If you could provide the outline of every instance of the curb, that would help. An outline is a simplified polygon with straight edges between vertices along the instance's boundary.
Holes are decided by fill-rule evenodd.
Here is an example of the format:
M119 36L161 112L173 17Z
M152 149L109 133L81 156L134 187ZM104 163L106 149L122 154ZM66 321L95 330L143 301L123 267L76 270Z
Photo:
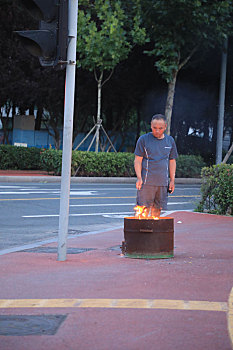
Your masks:
M125 183L136 183L136 177L71 177L71 183ZM0 176L0 182L43 182L54 183L61 182L61 176L29 176L31 175L25 176L8 176L2 175L4 176ZM198 178L177 178L175 182L177 184L200 184L202 183L202 179Z

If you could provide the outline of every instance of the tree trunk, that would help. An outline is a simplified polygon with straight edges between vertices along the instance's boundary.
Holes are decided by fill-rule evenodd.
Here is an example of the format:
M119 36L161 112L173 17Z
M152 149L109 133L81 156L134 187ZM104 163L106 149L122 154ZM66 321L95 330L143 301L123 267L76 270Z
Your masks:
M230 156L233 150L233 141L231 145L231 146L228 151L222 162L224 165L226 163Z
M168 91L165 110L165 115L167 119L167 134L170 135L171 123L172 113L174 101L175 90L177 77L178 71L173 72L173 76L172 80L168 85Z
M97 124L96 135L96 139L95 152L98 153L99 145L99 137L101 121L100 115L101 117L101 92L102 86L103 72L101 72L101 74L97 82L98 86L98 96L97 113Z
M5 144L10 144L9 139L9 114L7 111L7 116L5 117L3 117L1 113L0 118L0 119L2 123L3 133L3 138L2 143Z
M107 107L106 112L106 129L108 130L112 130L115 123L114 122L114 117L113 106L111 105Z
M29 111L29 115L34 115L34 106L30 106Z
M12 126L11 130L13 131L14 127L14 120L16 113L16 107L14 104L12 107Z
M59 132L56 132L55 130L55 134L54 138L55 142L55 146L56 150L59 150L60 149L61 141Z
M37 112L37 114L35 122L35 130L40 130L41 126L42 117L43 109L41 106L39 106Z
M222 161L222 156L223 136L224 120L225 100L226 79L227 61L227 48L228 44L226 39L224 45L224 49L222 54L221 71L220 83L219 102L218 119L217 128L217 132L216 153L216 164L220 164Z
M136 144L136 143L140 135L141 128L140 130L141 118L140 103L137 103L136 109L137 113L137 128L136 135L135 146Z
M51 113L50 115L50 119L46 122L45 120L45 124L48 134L53 137L55 146L55 149L59 150L60 148L61 142L60 133L58 127L58 118L55 118ZM51 132L51 128L52 130L54 132Z
M206 148L207 149L209 142L209 129L210 125L209 127L209 122L208 120L204 120L204 134L203 138L204 140L204 144Z

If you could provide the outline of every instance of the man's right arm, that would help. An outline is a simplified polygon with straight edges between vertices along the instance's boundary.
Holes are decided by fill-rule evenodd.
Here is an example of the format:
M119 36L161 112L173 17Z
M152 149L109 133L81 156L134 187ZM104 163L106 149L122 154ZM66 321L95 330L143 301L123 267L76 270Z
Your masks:
M139 191L140 190L143 182L142 179L142 163L143 157L142 157L135 155L134 166L137 178L136 187Z

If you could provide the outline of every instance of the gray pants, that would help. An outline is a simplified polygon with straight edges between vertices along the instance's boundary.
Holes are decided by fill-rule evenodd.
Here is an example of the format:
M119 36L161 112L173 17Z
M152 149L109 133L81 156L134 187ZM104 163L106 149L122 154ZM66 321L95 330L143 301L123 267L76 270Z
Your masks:
M140 190L137 191L137 205L142 206L150 207L154 207L157 209L161 209L166 210L167 208L167 203L168 197L167 186L155 186L151 185L143 184Z

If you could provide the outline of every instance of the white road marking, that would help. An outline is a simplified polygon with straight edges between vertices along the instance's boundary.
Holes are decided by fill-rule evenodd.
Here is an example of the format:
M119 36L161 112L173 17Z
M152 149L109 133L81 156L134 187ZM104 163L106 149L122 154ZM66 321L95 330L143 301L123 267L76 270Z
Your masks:
M5 186L1 185L0 188L5 189L3 188L10 189L24 190L28 191L29 190L44 191L48 192L55 191L60 191L60 187L56 188L43 188L31 187L9 186ZM121 188L116 187L110 188L109 187L103 188L99 188L96 186L95 185L95 190L109 190L113 191L126 190L132 190L136 191L136 188L133 187L129 188L119 187ZM83 188L81 187L77 188L73 187L72 186L71 191L95 191L88 188Z
M108 206L129 206L127 205L131 206L129 205L135 206L135 203L115 203L111 204L111 203L109 204L82 204L74 205L70 205L70 207L94 207L105 206L103 207Z
M0 188L4 188L2 189L7 188L17 188L17 189L21 187L19 186L0 186Z
M100 190L108 190L115 191L124 190L122 191L128 190L132 190L136 191L136 187L127 188L125 187L115 187L109 188L111 187L102 188L104 187L98 188L99 184L97 185L95 185L95 189ZM72 190L90 190L89 188L87 189L80 187L81 188L76 188L72 187Z
M113 214L106 214L101 216L103 216L103 217L115 219L121 219L125 218L125 215ZM168 211L162 212L160 216L163 217L175 212L179 212L180 210L175 210L171 211ZM192 210L182 210L183 211L188 211L192 212ZM134 216L134 212L132 215L132 212L130 216Z
M130 206L130 205L134 206L136 205L135 201L134 203L118 203L102 204L79 204L75 205L77 204L72 205L71 203L70 207L90 207L94 206L92 207L107 206ZM190 202L186 202L188 201L184 202L172 202L168 203L168 205L172 205L185 204L190 204Z
M193 212L193 210L191 209L187 209L185 210L182 209L178 210L166 211L161 214L161 216L167 216L173 213L182 211L183 212Z
M134 214L134 213L133 209L131 212L127 212L109 213L79 213L69 214L69 216L97 216L112 217L112 215L120 215L119 219L124 214ZM101 207L114 206L135 206L135 203L109 203L105 204L101 203L102 204L86 204L70 205L70 207L98 207L103 206ZM21 216L24 218L34 218L59 217L59 214L40 214L38 215L27 215ZM189 204L191 202L175 202L171 203L167 204L170 205ZM169 213L173 211L171 211L166 212Z
M122 219L126 216L122 215L112 215L114 214L109 215L105 214L107 215L102 215L103 217L110 218L115 219L113 218L118 219ZM131 216L133 216L132 214Z
M54 191L50 192L46 191L35 191L15 192L11 191L13 192L0 192L0 194L6 195L7 194L9 195L14 194L14 195L18 194L22 195L37 194L47 194L45 193L54 194L60 194L60 191ZM73 196L77 195L90 196L94 195L98 193L98 191L70 191L70 195Z
M70 194L71 196L78 195L88 195L86 196L90 195L90 196L94 195L98 193L98 191L72 191L71 189Z
M120 216L128 214L133 215L134 215L134 211L129 211L131 212L125 212L107 213L98 213L100 212L94 213L78 213L70 214L68 215L74 217L83 216L101 216L108 217L112 215L120 215ZM21 217L23 218L38 218L55 217L59 217L59 214L43 214L39 215L25 215ZM180 210L175 210L171 211L166 211L160 216L167 215L168 215L173 212L180 211ZM193 211L191 210L182 210L183 211Z
M131 210L131 212L127 212L113 213L91 213L75 214L69 214L69 216L95 216L112 215L118 215L129 214L133 215L134 214ZM34 218L51 217L59 217L59 214L50 214L52 215L46 214L48 215L31 215L21 216L24 218Z
M167 204L170 205L176 205L183 204L181 205L186 204L192 204L192 200L191 202L189 201L185 201L187 202L171 202Z
M37 194L48 193L44 191L44 192L39 191L35 191L19 192L15 192L11 191L13 192L0 192L0 194L4 194L3 195L7 194L10 195L8 194L13 195L11 194L15 195L18 194L22 195L23 193L23 195L28 194L26 195L31 194Z

